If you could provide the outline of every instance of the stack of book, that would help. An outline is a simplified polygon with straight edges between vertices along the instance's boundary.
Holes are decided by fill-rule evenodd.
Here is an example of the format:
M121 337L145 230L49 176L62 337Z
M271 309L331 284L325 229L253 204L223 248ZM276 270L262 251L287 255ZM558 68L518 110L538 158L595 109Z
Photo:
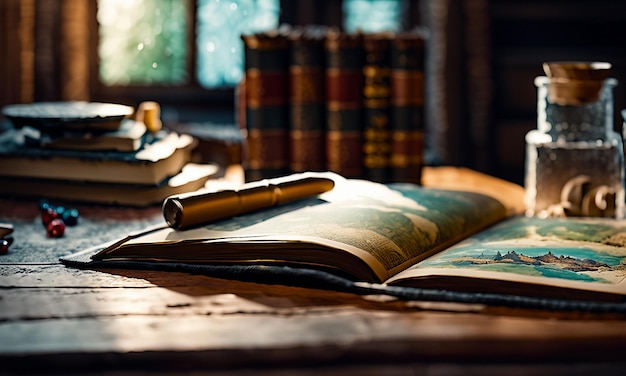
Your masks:
M368 179L380 182L405 182L420 183L424 149L424 54L426 37L422 30L398 33L349 33L317 26L310 26L302 28L284 27L272 31L242 36L245 47L245 78L241 86L243 93L239 98L241 127L247 131L247 180L271 177L296 172L329 170L347 177Z
M11 197L34 197L93 203L144 206L159 204L169 195L201 189L209 179L217 174L219 169L216 165L191 163L191 153L198 142L193 137L162 129L154 106L140 106L136 112L132 107L105 103L83 102L42 102L29 104L5 106L2 114L14 124L0 134L0 195Z

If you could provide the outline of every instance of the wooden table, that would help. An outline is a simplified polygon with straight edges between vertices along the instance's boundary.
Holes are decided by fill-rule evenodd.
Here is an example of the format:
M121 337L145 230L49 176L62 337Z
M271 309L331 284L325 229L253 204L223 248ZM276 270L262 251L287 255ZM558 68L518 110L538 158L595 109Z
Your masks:
M8 255L0 256L0 374L72 374L124 375L151 371L169 375L185 372L224 374L342 374L377 375L382 373L403 375L528 374L623 374L626 366L626 316L615 314L596 315L572 312L553 312L488 306L420 301L399 301L383 296L362 296L339 292L229 280L182 273L123 270L96 271L67 268L58 262L59 257L162 221L159 208L132 209L80 206L82 216L78 226L68 228L63 239L48 239L39 218L36 201L5 201L0 212L0 221L11 220L15 225L14 242Z

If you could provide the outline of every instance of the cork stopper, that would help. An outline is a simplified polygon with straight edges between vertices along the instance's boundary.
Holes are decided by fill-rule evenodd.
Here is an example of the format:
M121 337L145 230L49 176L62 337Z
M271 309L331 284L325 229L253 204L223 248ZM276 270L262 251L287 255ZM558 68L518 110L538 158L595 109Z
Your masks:
M544 71L550 80L548 96L549 101L561 105L581 105L598 101L603 83L608 78L612 64L605 62L545 62L543 66Z
M141 102L136 114L136 121L145 123L147 129L152 133L158 132L162 127L162 123L160 117L160 105L156 102L151 101Z

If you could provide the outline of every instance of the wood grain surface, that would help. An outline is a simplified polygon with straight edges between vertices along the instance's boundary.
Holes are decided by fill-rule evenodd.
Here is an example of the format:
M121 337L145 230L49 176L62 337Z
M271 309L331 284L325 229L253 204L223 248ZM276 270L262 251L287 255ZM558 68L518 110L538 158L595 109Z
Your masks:
M82 221L61 239L46 239L37 217L36 202L5 202L7 210L0 214L0 221L11 221L15 224L14 241L9 254L0 257L0 374L76 374L121 375L154 372L158 374L294 374L397 374L401 375L530 374L620 374L625 365L626 327L623 315L541 311L479 305L397 300L387 296L365 296L333 291L228 280L183 273L108 269L104 271L66 268L57 261L59 257L88 245L161 220L159 211L116 208L83 208Z

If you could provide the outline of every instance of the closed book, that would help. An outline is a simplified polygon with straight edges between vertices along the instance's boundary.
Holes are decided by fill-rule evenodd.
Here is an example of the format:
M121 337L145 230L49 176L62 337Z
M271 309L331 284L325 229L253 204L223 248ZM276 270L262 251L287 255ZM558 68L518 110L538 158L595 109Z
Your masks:
M378 182L390 182L391 131L390 124L391 76L390 59L391 34L387 33L371 33L364 35L363 43L365 56L365 61L363 67L364 84L363 91L363 103L364 129L363 134L364 172L365 178Z
M53 179L108 183L141 184L157 184L167 177L177 174L186 163L190 161L192 151L198 142L192 137L171 132L160 132L151 137L140 150L130 152L79 150L60 150L26 146L22 130L8 130L0 135L0 177Z
M290 167L293 172L314 171L326 170L325 141L325 93L324 78L325 72L324 49L324 28L312 25L294 30L289 34L290 45L289 62L289 97L290 131L289 135L290 143Z
M125 119L121 121L118 129L113 131L100 132L86 131L64 131L59 134L51 135L29 127L24 127L24 131L25 142L29 143L36 146L53 149L86 150L115 151L128 152L140 150L146 138L147 129L145 124L131 119Z
M193 150L192 157L192 161L196 163L214 163L220 166L225 167L232 165L241 165L243 160L243 138L238 124L230 123L198 122L190 123L176 123L168 124L168 128L178 133L192 135L198 142L197 147Z
M162 204L163 200L171 195L195 191L204 187L210 179L216 177L219 170L218 166L213 164L203 164L187 163L178 173L167 177L157 184L126 184L89 182L53 179L25 178L16 178L0 177L0 196L24 198L43 198L66 201L108 205L118 205L138 207Z
M8 105L2 108L2 114L7 118L18 128L29 126L46 133L53 133L65 131L102 132L118 130L121 120L133 114L134 109L129 106L119 104L81 101L60 101L58 102L39 102Z
M245 122L246 126L247 156L245 163L246 173L246 180L255 180L282 175L289 171L289 124L288 101L288 63L289 41L285 31L280 29L262 33L242 35L245 47Z
M391 47L391 152L390 160L391 172L391 180L397 182L408 182L420 184L424 157L424 63L425 39L423 33L417 31L396 34L392 40Z
M326 64L326 158L327 169L347 177L356 178L362 177L363 171L362 133L363 129L362 105L363 91L363 54L362 35L345 33L336 30L332 30L327 33L325 40Z

